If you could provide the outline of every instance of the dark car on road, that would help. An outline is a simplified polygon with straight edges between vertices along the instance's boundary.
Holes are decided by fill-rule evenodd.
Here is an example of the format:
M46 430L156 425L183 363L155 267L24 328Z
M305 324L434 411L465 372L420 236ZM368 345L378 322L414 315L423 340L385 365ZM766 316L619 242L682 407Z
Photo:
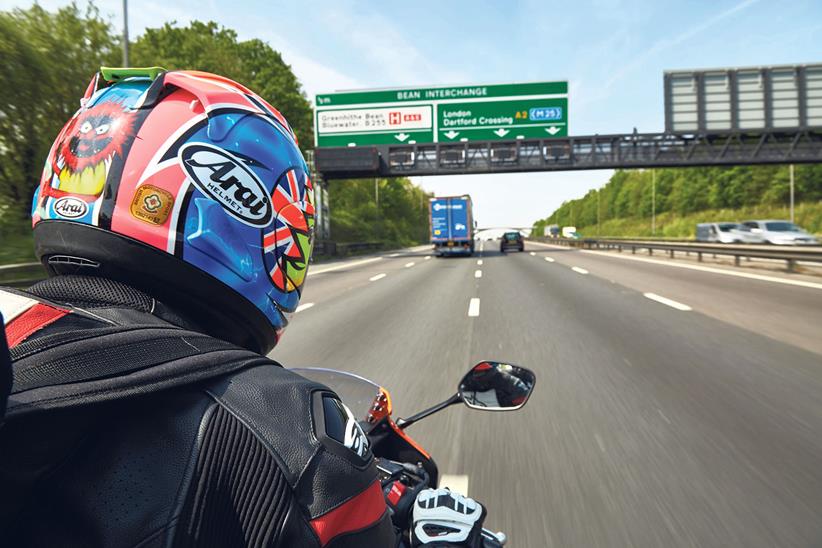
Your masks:
M505 252L507 248L517 248L520 252L524 251L524 242L522 234L518 232L507 232L503 234L501 241L500 248L500 252Z

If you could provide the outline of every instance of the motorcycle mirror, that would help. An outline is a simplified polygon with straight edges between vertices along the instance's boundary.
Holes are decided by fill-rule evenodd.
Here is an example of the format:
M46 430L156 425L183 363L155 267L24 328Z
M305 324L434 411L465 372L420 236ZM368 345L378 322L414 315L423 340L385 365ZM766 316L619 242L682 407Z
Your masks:
M491 361L483 361L474 366L463 378L459 385L459 397L469 408L496 411L507 411L516 410L525 405L533 389L536 378L534 373L529 369L514 365Z

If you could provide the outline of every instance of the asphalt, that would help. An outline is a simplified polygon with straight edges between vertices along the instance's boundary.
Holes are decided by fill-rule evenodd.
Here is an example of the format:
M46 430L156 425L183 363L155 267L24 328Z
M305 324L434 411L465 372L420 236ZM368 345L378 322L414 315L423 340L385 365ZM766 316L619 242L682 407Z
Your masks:
M507 532L511 546L822 546L822 288L806 287L529 244L525 253L499 254L496 242L484 242L486 250L472 258L429 258L424 248L403 251L395 256L313 267L301 302L314 304L298 312L272 356L289 367L320 366L352 371L390 389L398 418L450 397L463 373L481 359L504 360L534 369L538 378L533 397L521 411L507 413L482 412L455 406L410 427L408 432L433 453L442 473L468 476L468 494L488 505L487 527ZM480 298L480 316L468 317L470 299ZM645 297L648 292L670 304Z

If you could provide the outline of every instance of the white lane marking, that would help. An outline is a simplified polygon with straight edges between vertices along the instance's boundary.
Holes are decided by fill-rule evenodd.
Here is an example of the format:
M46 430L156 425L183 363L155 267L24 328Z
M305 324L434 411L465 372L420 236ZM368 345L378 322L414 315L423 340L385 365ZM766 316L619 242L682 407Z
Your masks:
M393 253L386 256L386 257L390 258L394 258L399 256L401 254L399 253Z
M528 253L532 256L535 256L536 254L536 253L532 251L533 252Z
M469 317L475 317L479 316L480 312L480 298L471 298L469 303L468 314Z
M661 409L658 409L658 412L663 419L669 424L672 424L670 419L663 413Z
M553 263L554 261L555 263L555 259L551 257L544 257L545 261Z
M586 275L589 274L589 271L583 268L574 266L573 268L572 266L572 270L580 274Z
M481 278L482 276L482 271L478 269L477 269L474 274L474 277L477 278Z
M643 293L644 296L649 299L682 311L689 311L693 309L689 306L678 302L661 296L653 293Z
M483 264L483 260L481 259L477 261L477 265L480 266L484 265Z
M344 262L344 263L319 270L310 269L306 276L310 276L327 272L333 271L345 268L352 268L364 264L370 263L376 261L382 260L382 257L376 257L354 262Z
M606 451L604 443L602 439L599 435L600 434L594 434L596 441L599 446L600 450L604 453L606 453Z
M409 262L404 265L405 268L409 268L414 266L415 264L415 262Z
M468 496L469 477L465 475L442 474L440 477L439 486L440 488L447 487L452 491L460 494L464 496Z
M302 311L310 308L314 306L316 304L314 303L306 303L299 305L295 311L295 313L298 313Z
M822 289L822 283L809 282L800 280L794 280L750 273L731 271L723 269L689 264L685 264L660 260L637 257L626 255L613 254L606 252L586 250L581 250L582 253L586 253L600 255L617 259L632 260L654 264L718 274L769 282L815 289Z
M430 255L426 255L424 259L424 260L428 260L432 258L431 257Z
M386 277L386 274L385 273L382 273L378 274L369 278L369 281L376 281Z

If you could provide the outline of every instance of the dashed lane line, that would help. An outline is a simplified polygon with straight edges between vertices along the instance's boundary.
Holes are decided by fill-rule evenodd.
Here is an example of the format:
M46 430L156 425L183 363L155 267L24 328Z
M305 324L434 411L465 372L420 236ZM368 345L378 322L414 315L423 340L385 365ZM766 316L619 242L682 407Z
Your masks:
M550 262L551 263L555 262L555 259L551 257L546 257L544 258L546 262Z
M305 303L300 305L296 308L295 313L299 313L300 312L308 309L314 306L316 304L314 303Z
M574 266L573 268L572 266L572 270L580 274L585 275L589 274L589 271L583 268Z
M480 258L477 262L478 267L483 265L483 260L481 259Z
M378 274L369 278L369 281L376 281L386 277L386 274L385 273L382 273Z
M482 276L482 271L478 269L477 269L474 274L474 277L477 278L481 278Z
M531 257L532 256L536 256L536 253L532 251L532 252L529 253Z
M404 266L405 268L409 268L414 266L415 264L415 262L411 261L413 262L406 263Z
M682 311L689 311L693 309L690 306L661 296L654 293L643 293L644 296L649 299L660 303L676 309Z
M426 255L424 258L424 260L428 260L432 258L431 257L430 255Z
M469 317L478 317L480 313L480 298L471 298L469 303L468 314Z
M464 496L468 496L469 478L467 475L441 474L439 482L439 488L447 487L452 491L460 494Z

